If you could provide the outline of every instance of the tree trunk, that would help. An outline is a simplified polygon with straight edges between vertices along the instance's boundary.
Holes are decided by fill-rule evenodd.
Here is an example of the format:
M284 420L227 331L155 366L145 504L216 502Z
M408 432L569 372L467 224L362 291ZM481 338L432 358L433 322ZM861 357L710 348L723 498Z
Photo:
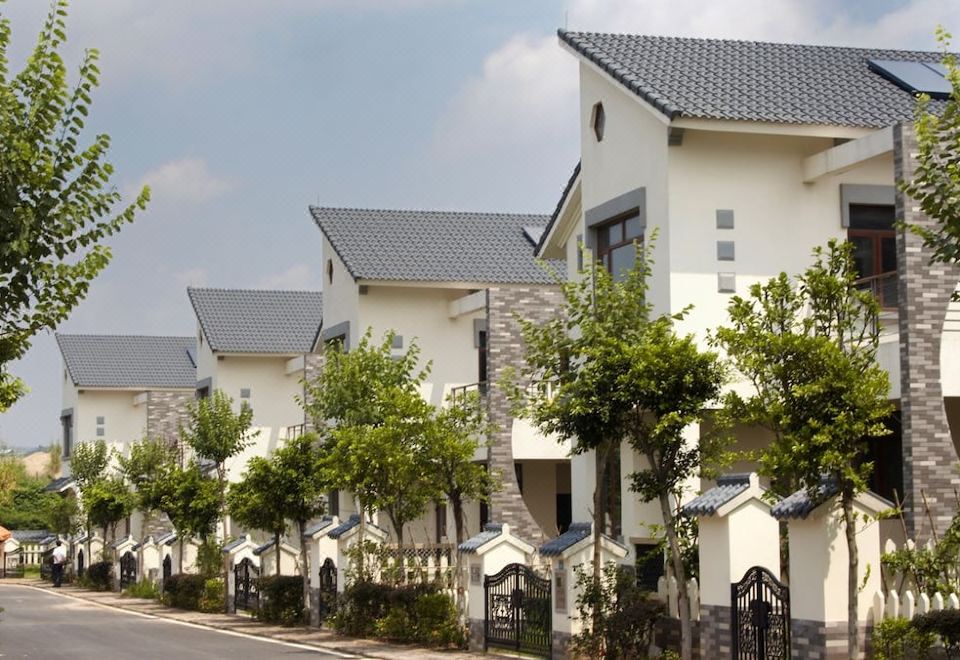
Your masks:
M359 551L358 560L359 564L357 572L361 580L366 580L368 576L366 574L365 553L366 531L366 513L365 504L358 496L357 499L359 514Z
M306 520L298 520L297 524L300 542L300 556L303 598L303 618L305 623L309 625L311 621L311 617L310 582L311 574L309 566L309 555L307 549L305 538L306 524Z
M456 546L453 550L455 558L455 584L456 602L458 610L462 618L465 614L466 610L466 596L465 577L463 573L462 557L459 548L463 542L465 524L463 503L462 499L458 493L449 493L448 498L452 506L455 526L455 530Z
M403 527L404 523L399 522L388 507L387 513L393 527L397 535L397 563L400 569L399 574L401 583L406 583L406 559L404 554L403 531Z
M593 515L593 573L592 580L595 594L599 594L602 575L602 536L605 530L605 520L603 502L603 487L605 470L609 452L613 444L609 439L601 443L595 451L595 487L593 499L594 510ZM601 616L599 603L592 603L592 629L596 635L600 626L600 620Z
M692 660L692 637L689 599L687 591L686 576L674 523L674 516L670 501L670 494L663 492L658 497L669 547L674 576L678 584L678 602L681 633L681 660ZM651 466L657 466L653 456L648 455L647 458Z
M856 541L856 521L853 509L853 494L844 494L841 500L843 512L848 553L848 623L847 627L848 639L848 659L855 660L859 657L858 635L859 631L858 596L859 589L858 578L858 549Z
M275 569L275 575L280 577L281 571L280 569L281 565L281 532L275 531L274 534L276 566Z
M220 510L222 518L222 529L221 548L226 545L228 534L225 494L226 475L225 472L225 464L222 463L217 465L217 469L219 485L218 497ZM230 563L230 558L228 553L221 553L223 558L222 567L224 584L226 585L229 579ZM229 612L231 607L231 600L229 590L225 588L224 593L223 612Z
M178 571L181 575L183 572L184 550L184 543L183 534L178 532L179 553L178 562Z

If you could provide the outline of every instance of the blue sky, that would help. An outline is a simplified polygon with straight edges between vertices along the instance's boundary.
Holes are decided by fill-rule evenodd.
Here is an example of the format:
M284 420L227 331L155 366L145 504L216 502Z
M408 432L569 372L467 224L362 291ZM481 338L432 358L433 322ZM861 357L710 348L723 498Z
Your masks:
M557 46L556 28L908 48L934 48L932 34L937 23L960 31L960 3L951 0L542 0L75 0L70 12L68 58L73 63L86 46L101 49L103 82L95 97L90 128L111 134L117 187L128 192L147 181L155 193L149 210L111 242L115 258L61 331L93 333L193 334L195 326L185 286L320 288L320 236L307 215L308 204L381 207L550 212L578 156L576 69L572 57ZM31 446L57 440L60 403L60 357L52 335L42 335L13 371L27 380L33 392L0 417L0 439L10 445ZM13 21L15 70L31 45L48 4L40 0L7 0L0 10Z

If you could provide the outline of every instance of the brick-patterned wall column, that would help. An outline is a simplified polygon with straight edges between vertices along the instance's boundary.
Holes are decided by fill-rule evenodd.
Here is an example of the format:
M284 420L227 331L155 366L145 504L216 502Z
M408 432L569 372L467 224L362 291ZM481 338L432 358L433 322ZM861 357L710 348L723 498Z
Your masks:
M941 337L947 307L960 273L954 265L930 264L931 251L923 246L922 239L910 230L899 229L897 236L897 252L899 279L899 335L905 511L909 533L920 541L930 537L929 525L924 529L925 514L921 492L926 496L939 533L949 525L955 506L954 488L958 482L954 472L958 459L944 406L940 373L940 355ZM916 139L911 125L902 124L895 127L894 142L896 177L897 182L912 179L915 169ZM897 216L908 224L929 226L935 223L920 211L915 202L898 190L896 198Z
M731 656L732 650L731 625L732 619L731 608L718 605L700 604L699 639L702 658L727 658Z
M543 532L533 518L524 502L516 479L512 449L512 417L509 401L499 385L507 367L519 368L523 359L523 344L519 325L514 315L537 321L545 321L555 316L563 300L558 286L520 286L515 287L495 287L487 289L487 333L488 371L490 382L487 395L490 420L496 427L489 453L489 465L491 470L499 471L502 476L502 488L490 498L490 519L510 525L512 533L526 541L537 544L546 539ZM536 488L538 484L526 483L527 488Z
M309 405L309 398L307 393L306 384L313 381L323 368L323 353L311 353L304 356L304 379L305 383L302 396L305 405ZM305 411L304 418L305 431L308 432L315 430L313 422Z
M163 439L172 445L177 445L179 441L179 431L181 426L189 426L188 404L194 400L194 391L148 391L147 396L147 435L151 438Z

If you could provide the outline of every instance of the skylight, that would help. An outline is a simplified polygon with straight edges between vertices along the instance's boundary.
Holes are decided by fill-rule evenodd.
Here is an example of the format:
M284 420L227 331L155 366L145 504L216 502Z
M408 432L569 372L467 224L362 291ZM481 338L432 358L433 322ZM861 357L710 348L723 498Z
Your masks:
M907 91L916 94L924 93L933 98L942 99L948 98L951 92L951 83L946 77L946 69L941 64L933 62L929 63L895 60L882 60L872 59L867 61L870 69Z

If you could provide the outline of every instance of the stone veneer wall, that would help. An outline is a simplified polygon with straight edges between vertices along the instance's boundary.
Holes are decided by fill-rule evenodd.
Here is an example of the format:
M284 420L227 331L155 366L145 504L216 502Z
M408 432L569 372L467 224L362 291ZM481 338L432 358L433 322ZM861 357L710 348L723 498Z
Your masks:
M178 391L148 391L147 396L147 436L151 438L161 438L166 440L172 445L176 445L179 441L179 431L181 426L189 425L188 404L194 400L195 394L193 390L180 390Z
M844 660L848 657L847 650L847 625L846 621L825 623L817 621L791 619L791 658L798 660ZM872 633L872 628L861 625L858 639L860 647L859 657L866 657L867 642Z
M523 343L515 314L527 319L545 321L553 317L561 305L562 297L558 286L517 286L513 287L492 287L487 290L487 351L489 387L487 396L490 420L496 427L489 453L489 468L501 472L503 487L492 495L490 503L490 519L509 524L512 532L521 539L537 545L547 538L528 510L517 483L512 452L512 417L509 402L499 385L507 367L518 367L523 359Z
M706 658L726 658L731 656L732 650L732 642L731 633L732 617L731 608L725 606L700 604L699 638L701 657Z
M681 648L681 625L679 619L667 618L659 620L655 626L654 641L656 646L663 650L671 650L679 653ZM691 620L692 648L692 657L707 660L730 657L729 649L726 655L712 655L708 653L701 653L701 627L704 622Z
M897 253L899 277L899 319L902 427L902 445L904 469L904 506L909 532L918 542L929 538L930 530L924 526L923 491L940 534L950 523L955 506L955 487L958 483L955 470L958 459L944 406L940 374L940 355L941 335L948 303L957 283L960 272L954 265L930 264L931 251L923 246L921 238L909 230L899 229L897 236ZM915 168L916 139L911 125L902 124L895 127L894 142L896 177L897 182L912 179ZM896 197L897 217L909 224L930 226L934 224L913 202L898 190Z

